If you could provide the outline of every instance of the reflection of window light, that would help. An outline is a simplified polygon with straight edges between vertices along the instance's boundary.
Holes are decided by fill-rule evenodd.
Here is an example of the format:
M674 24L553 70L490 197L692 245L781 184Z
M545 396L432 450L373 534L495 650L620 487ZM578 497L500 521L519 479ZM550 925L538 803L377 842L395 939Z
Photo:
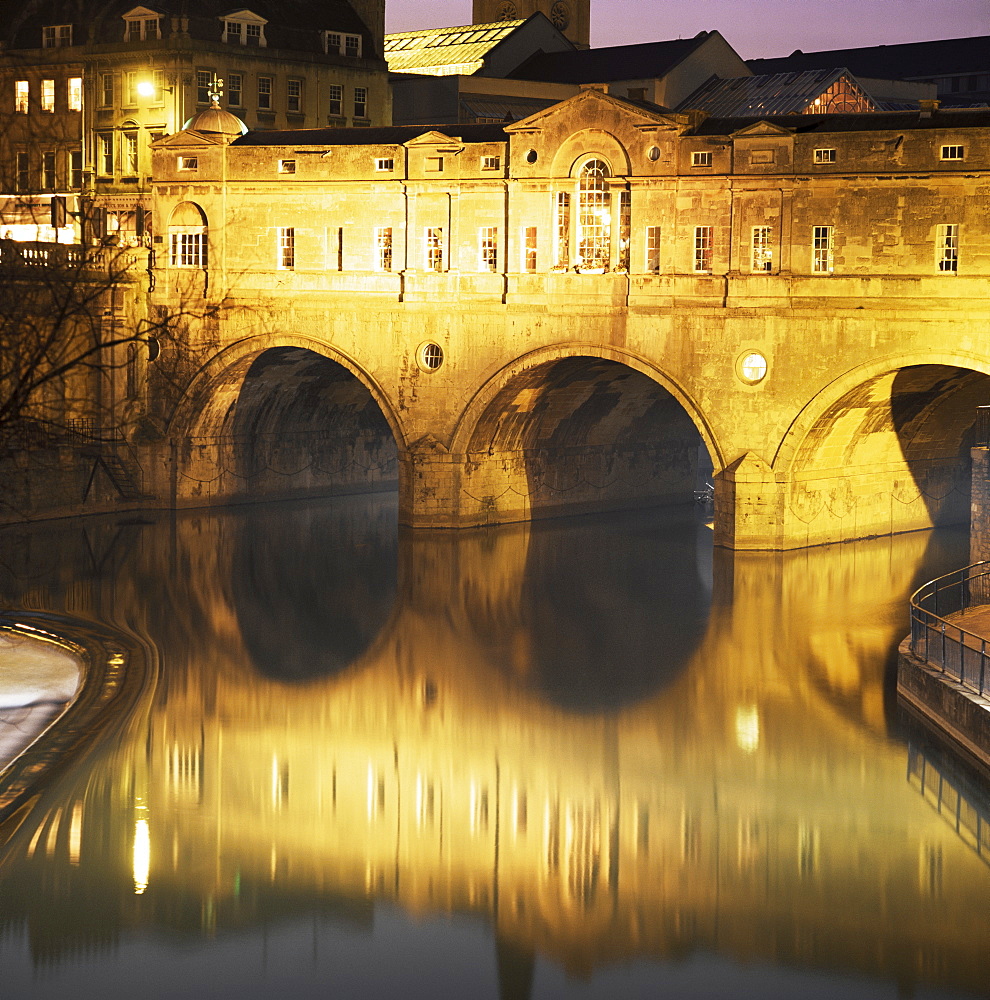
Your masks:
M136 819L133 848L132 865L132 874L135 894L142 895L149 885L150 861L150 833L148 821L144 818Z
M735 716L736 741L739 748L746 753L753 753L758 749L760 737L759 716L757 707L753 705L747 706L737 706Z

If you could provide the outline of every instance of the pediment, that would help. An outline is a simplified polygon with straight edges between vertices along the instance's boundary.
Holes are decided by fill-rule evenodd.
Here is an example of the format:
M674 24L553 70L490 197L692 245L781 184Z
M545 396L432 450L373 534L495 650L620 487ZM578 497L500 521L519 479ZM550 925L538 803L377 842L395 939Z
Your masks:
M172 148L187 148L193 146L216 145L224 145L229 137L217 134L209 134L190 129L185 129L176 133L166 136L150 144L152 149Z
M439 131L434 130L422 134L410 140L403 144L406 148L423 147L448 146L454 146L459 148L463 145L458 138L452 137Z
M588 88L575 95L505 127L506 133L529 133L541 131L560 118L572 119L575 115L586 116L591 120L603 109L618 110L628 117L630 126L642 130L684 128L687 120L684 115L676 115L659 108L655 111L594 88Z
M262 25L266 25L268 21L250 9L236 9L220 16L218 20L227 21L235 21L245 23L254 23Z
M767 120L760 120L732 133L733 138L751 138L769 137L788 138L794 135L794 130L786 128Z
M142 6L138 6L127 11L122 14L122 18L126 20L141 19L150 19L162 17L162 12Z

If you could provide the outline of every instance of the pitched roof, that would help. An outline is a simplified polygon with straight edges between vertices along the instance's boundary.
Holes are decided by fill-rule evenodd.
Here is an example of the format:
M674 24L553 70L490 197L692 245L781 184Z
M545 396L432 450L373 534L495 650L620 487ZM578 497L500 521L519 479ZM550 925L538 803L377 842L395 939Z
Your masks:
M797 50L787 57L748 60L747 64L754 73L761 74L843 66L858 76L891 79L916 79L987 71L990 67L990 36L974 37L808 52Z
M391 72L428 72L432 75L470 75L482 68L485 57L493 48L525 23L526 18L488 23L386 34L384 42L384 54Z
M663 76L704 43L713 32L702 31L693 38L571 51L534 54L510 74L511 78L540 81L580 84L651 78Z
M506 142L508 138L501 124L447 124L443 125L416 125L369 128L329 128L268 131L260 130L250 132L233 141L232 146L286 146L401 145L432 132L439 132L452 139L470 143L483 142Z

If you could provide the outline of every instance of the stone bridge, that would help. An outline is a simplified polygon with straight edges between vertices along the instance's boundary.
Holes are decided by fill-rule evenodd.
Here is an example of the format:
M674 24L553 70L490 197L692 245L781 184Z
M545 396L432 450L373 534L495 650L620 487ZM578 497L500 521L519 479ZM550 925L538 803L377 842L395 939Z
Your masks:
M970 449L976 405L990 401L987 208L990 114L820 116L779 124L688 120L590 91L513 126L460 126L455 136L408 128L226 136L186 130L156 148L156 219L169 220L154 303L162 310L190 302L183 337L196 362L178 403L149 400L172 446L149 463L152 490L183 506L254 496L356 491L398 484L401 522L416 527L458 527L690 500L712 463L717 544L740 549L784 549L918 529L968 518ZM843 166L814 171L822 147ZM938 156L964 149L962 166ZM691 173L697 150L705 153L701 174ZM595 211L606 235L593 244Z

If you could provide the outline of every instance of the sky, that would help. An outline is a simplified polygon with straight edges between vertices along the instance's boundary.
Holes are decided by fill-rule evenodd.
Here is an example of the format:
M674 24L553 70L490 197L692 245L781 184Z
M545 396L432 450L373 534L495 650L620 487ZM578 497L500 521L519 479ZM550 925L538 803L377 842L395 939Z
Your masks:
M743 58L787 56L797 48L808 51L990 34L990 0L592 0L591 44L595 47L691 37L703 30L718 30ZM389 32L467 24L472 22L472 0L386 0L386 28Z

